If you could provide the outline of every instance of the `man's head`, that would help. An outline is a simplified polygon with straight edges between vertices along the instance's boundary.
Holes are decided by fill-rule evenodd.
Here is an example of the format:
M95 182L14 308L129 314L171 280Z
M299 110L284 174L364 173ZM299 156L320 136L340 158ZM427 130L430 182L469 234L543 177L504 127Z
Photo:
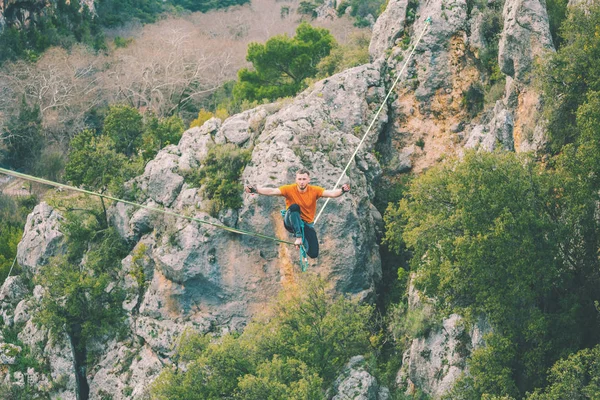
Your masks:
M296 172L296 177L295 181L298 187L301 191L304 191L307 187L310 182L310 175L308 170L304 168L302 168Z

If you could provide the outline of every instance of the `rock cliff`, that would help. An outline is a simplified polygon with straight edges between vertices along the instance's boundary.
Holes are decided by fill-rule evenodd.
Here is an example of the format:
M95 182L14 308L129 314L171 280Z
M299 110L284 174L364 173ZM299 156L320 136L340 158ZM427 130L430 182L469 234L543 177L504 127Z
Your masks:
M373 204L377 180L383 176L411 170L417 172L467 147L534 150L543 143L538 96L529 79L534 59L552 48L545 5L537 0L505 0L497 61L506 83L500 98L469 111L468 90L490 80L478 57L492 45L485 40L483 11L468 8L466 0L434 0L416 5L406 0L392 0L375 24L370 50L372 62L319 81L292 100L261 106L224 120L214 119L185 132L179 143L162 149L141 175L127 184L137 201L216 223L288 240L279 212L283 199L245 195L241 208L223 211L213 218L207 212L209 205L202 192L187 183L186 173L202 166L210 146L229 143L251 151L251 158L241 177L244 183L275 187L292 181L298 168L309 167L314 184L332 188L370 123L420 33L427 29L390 100L384 107L342 182L352 183L352 192L331 202L316 226L322 250L319 259L311 261L309 270L325 277L333 289L372 302L382 275L378 243L383 219ZM164 365L169 364L174 342L186 327L199 331L243 329L250 317L299 273L296 250L288 246L258 238L237 235L205 224L167 217L118 203L110 209L111 222L134 249L122 262L122 274L118 284L129 293L122 306L128 313L129 331L125 338L107 343L96 343L98 363L88 373L91 397L139 398ZM28 288L16 277L5 281L0 298L3 322L20 328L19 339L49 364L49 371L7 374L1 379L14 384L31 384L57 398L75 398L73 363L67 340L49 341L46 330L34 326L30 320L44 287ZM477 332L462 329L459 315L444 319L442 329L414 341L405 356L399 382L410 382L435 397L445 392L463 370L468 350L480 344ZM30 214L17 257L29 277L44 267L49 258L66 251L59 213L43 202ZM352 364L335 385L340 397L356 382L365 382L368 388L363 398L384 399L387 395L360 366ZM22 351L1 341L3 364L10 364L13 353ZM133 255L142 263L144 285L134 278ZM425 20L431 15L433 24L427 26Z

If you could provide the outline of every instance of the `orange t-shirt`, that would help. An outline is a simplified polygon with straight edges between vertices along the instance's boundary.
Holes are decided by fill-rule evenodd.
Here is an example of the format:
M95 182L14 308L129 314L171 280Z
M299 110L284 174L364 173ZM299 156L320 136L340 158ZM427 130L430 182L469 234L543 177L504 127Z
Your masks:
M307 190L303 193L298 191L296 183L282 186L279 189L285 198L286 204L286 210L291 204L296 204L300 207L302 220L308 223L312 223L314 220L316 212L316 200L322 196L325 189L318 186L307 185Z

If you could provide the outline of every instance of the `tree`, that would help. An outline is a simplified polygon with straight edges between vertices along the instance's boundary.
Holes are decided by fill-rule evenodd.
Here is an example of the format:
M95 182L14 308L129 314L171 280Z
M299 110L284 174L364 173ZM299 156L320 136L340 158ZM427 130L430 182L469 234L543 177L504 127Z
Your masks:
M69 261L67 257L55 258L34 277L34 282L45 288L39 310L34 319L35 323L48 329L53 336L57 338L66 334L72 346L79 399L88 399L89 391L86 375L87 365L87 351L89 343L106 335L115 335L121 326L125 315L122 304L125 297L123 290L118 287L112 287L112 283L116 280L121 261L128 253L127 248L117 232L111 228L98 233L95 221L88 221L75 214L70 214L71 223L76 225L87 224L78 230L96 231L86 236L93 239L82 245L89 249L85 263L80 260ZM78 238L67 235L70 242Z
M39 110L42 134L47 143L56 143L60 149L65 149L70 139L86 127L86 118L89 112L103 102L104 91L98 80L99 66L106 62L104 55L97 55L82 46L74 46L69 51L59 48L48 49L35 63L21 61L4 65L0 72L0 89L4 95L0 97L0 111L7 115L17 114L19 105L23 97L30 108L37 104Z
M37 106L30 107L23 97L18 116L9 120L4 131L0 137L6 149L4 156L1 161L2 165L16 169L24 169L29 170L33 168L41 152L43 145L43 138L41 132L41 123L39 109Z
M585 349L569 356L568 358L557 361L555 365L549 370L549 385L543 390L536 390L536 392L528 396L526 400L551 400L574 399L593 399L600 398L600 346L596 346L590 349Z
M104 120L103 136L105 135L113 141L115 151L123 154L128 157L135 154L142 142L143 122L143 118L137 109L124 105L114 105L109 108L109 111Z
M144 132L142 135L142 145L141 143L142 156L144 160L149 160L155 157L159 150L170 144L177 144L182 135L184 128L183 121L177 116L172 116L168 118L160 119L153 115L150 115L144 125Z
M591 251L597 236L591 235L591 245L581 237L589 231L576 213L582 202L570 204L566 199L579 196L573 186L564 183L564 176L536 165L530 157L508 153L480 153L468 152L464 159L433 168L412 182L407 195L397 206L390 206L386 213L386 241L392 248L399 249L405 244L412 253L411 267L415 273L415 285L427 295L436 298L443 313L458 312L470 319L483 313L490 319L497 333L497 352L481 352L472 358L475 387L481 396L488 390L498 390L490 395L518 395L544 383L546 369L560 356L570 353L599 339L597 329L588 317L593 308L591 300L600 297L597 288L600 283L597 271L597 260L592 262L582 249L589 246Z
M146 29L145 41L135 41L125 49L119 49L115 54L114 67L104 73L102 77L102 84L110 94L109 103L121 102L137 109L154 113L160 119L184 112L198 113L193 104L217 89L227 76L233 74L232 55L228 48L211 49L204 43L199 43L204 38L200 35L194 36L190 31L195 32L195 27L191 26L173 29L171 20Z
M265 44L253 43L249 45L246 59L253 64L254 71L243 68L238 73L238 81L234 89L234 95L238 102L245 99L250 101L267 99L274 100L281 97L292 96L305 87L304 79L317 75L317 65L321 59L328 55L335 43L335 39L326 29L314 28L307 23L302 23L297 27L296 34L293 38L282 35L276 36L268 40Z
M217 342L208 343L210 339L188 334L183 335L176 357L186 368L168 368L153 382L150 392L153 399L171 399L175 398L215 400L224 398L265 399L320 399L324 397L322 388L331 384L335 376L351 356L371 352L368 322L373 308L339 296L332 296L326 289L324 281L314 277L306 277L297 288L281 294L272 315L250 323L241 335L226 335Z
M564 144L576 142L579 132L576 125L576 117L578 109L586 99L589 91L600 91L600 36L589 32L597 32L597 28L600 24L600 5L595 2L587 6L574 7L570 9L568 17L561 26L560 33L563 43L556 53L550 54L547 60L537 69L542 88L542 96L544 100L544 113L548 120L548 133L551 140L550 145L552 151L558 152Z
M65 167L65 179L72 182L75 186L82 186L88 190L104 193L112 186L119 185L125 179L124 176L127 170L127 158L122 154L116 152L114 143L110 137L102 135L98 136L94 132L89 130L85 130L71 140L69 154L69 159ZM100 198L103 209L104 220L108 225L108 218L106 212L106 207L103 196Z

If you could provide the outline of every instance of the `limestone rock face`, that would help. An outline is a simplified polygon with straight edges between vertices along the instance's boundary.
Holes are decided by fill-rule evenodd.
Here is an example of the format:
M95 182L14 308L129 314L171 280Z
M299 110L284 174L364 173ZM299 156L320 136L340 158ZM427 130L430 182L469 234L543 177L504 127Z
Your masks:
M349 361L341 375L335 381L332 390L334 394L331 400L387 400L391 397L388 389L379 385L376 379L366 369L366 359L362 356L355 356Z
M373 28L372 38L369 47L369 53L372 60L376 60L385 55L386 50L391 49L394 45L397 38L403 33L406 16L406 12L408 4L408 0L390 0L385 10L376 21Z
M549 27L548 17L544 0L506 0L503 12L504 28L500 38L498 59L501 71L507 75L519 81L528 81L534 59L554 49Z
M406 388L406 394L413 394L416 388L420 389L425 393L435 399L441 398L445 394L453 387L457 379L464 373L468 374L467 359L474 349L485 345L484 336L493 330L485 318L481 318L467 331L462 317L455 313L442 320L441 325L433 329L424 336L413 339L409 349L404 353L402 367L398 373L396 381L399 387ZM411 285L409 292L409 309L422 311L428 313L432 306L430 299L426 299Z
M60 221L62 217L51 207L47 203L43 202L36 206L27 219L22 239L17 248L17 261L27 273L33 275L38 271L39 267L47 263L49 258L53 256L64 254L66 249L64 236L60 229Z
M254 148L251 161L243 173L243 180L261 186L277 187L294 181L296 171L303 166L311 171L311 184L332 189L354 151L385 94L381 87L379 71L371 65L354 68L316 83L313 89L305 91L289 105L267 118L264 130L258 138ZM377 133L387 121L387 111L382 111L356 157L356 163L351 166L340 184L350 182L353 188L349 194L330 201L321 217L315 225L320 241L320 256L311 263L310 268L326 276L340 292L357 294L362 297L368 297L374 294L374 285L380 278L381 265L375 233L375 223L369 201L373 195L371 184L382 172L376 159L367 151L377 141ZM280 238L287 239L287 234L283 231L278 211L284 207L283 199L264 197L248 197L239 214L239 228L261 232L276 232ZM261 251L276 254L278 245L263 242ZM289 255L287 247L282 249L288 262L294 262L295 252Z

